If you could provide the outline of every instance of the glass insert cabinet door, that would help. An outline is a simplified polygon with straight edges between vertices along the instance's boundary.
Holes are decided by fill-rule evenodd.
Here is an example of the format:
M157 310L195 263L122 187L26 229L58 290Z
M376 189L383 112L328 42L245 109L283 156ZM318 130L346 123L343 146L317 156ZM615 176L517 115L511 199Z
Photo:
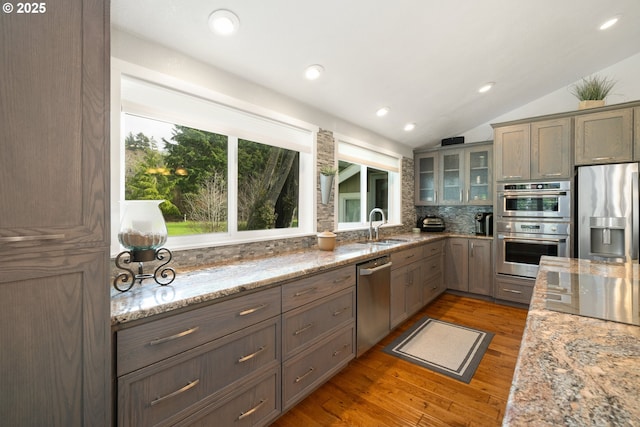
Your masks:
M464 180L463 167L463 160L462 151L441 152L442 193L441 200L441 204L456 204L463 203L464 197L463 192L464 188L463 184Z
M433 204L437 203L438 196L437 185L438 181L437 170L437 154L431 154L429 155L421 155L417 157L416 170L416 174L417 178L416 183L416 204Z
M492 179L491 168L492 152L488 149L477 150L472 150L468 151L468 157L467 162L468 168L467 172L468 180L468 193L467 202L470 204L490 204L492 200Z

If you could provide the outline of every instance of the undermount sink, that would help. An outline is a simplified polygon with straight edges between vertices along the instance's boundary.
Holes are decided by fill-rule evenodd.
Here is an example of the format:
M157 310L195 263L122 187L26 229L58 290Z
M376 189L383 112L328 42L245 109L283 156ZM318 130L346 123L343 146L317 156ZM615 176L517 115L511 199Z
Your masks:
M358 243L364 244L385 245L389 245L407 242L407 240L403 239L395 239L391 238L389 239L373 240L359 241Z

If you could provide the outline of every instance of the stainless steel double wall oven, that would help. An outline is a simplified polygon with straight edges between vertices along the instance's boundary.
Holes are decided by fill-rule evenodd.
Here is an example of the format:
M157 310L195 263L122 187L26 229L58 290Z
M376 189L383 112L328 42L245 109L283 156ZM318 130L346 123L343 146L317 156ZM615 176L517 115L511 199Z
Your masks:
M499 184L497 191L497 211L495 232L497 237L496 258L496 274L529 278L535 278L537 274L541 255L569 257L571 250L570 232L571 228L571 190L569 181L559 181L557 182L510 183Z

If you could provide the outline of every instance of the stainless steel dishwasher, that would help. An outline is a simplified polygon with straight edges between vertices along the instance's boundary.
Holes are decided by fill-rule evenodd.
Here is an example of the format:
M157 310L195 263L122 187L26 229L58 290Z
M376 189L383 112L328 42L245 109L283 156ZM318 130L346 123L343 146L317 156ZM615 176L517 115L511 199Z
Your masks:
M358 265L357 266L357 358L376 344L390 332L390 272L391 262L389 256L383 256Z

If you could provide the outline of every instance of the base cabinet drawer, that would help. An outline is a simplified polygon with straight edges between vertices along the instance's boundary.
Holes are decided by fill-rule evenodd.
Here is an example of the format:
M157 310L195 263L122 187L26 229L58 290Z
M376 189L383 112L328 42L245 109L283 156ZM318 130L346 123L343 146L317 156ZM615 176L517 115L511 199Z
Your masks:
M273 288L237 298L126 329L116 331L117 375L120 376L228 334L269 318L281 315L281 294L279 288Z
M332 330L346 323L353 322L355 318L355 288L348 289L299 308L283 314L283 358L287 358L307 347L315 340L321 339Z
M325 381L348 363L355 355L355 324L337 332L333 335L313 346L297 356L283 363L283 410L288 409Z
M119 425L137 427L163 425L170 425L210 402L214 398L227 392L236 384L257 370L278 365L280 360L279 316L243 330L119 378L118 383L118 397Z
M225 398L220 400L219 404L214 407L199 412L179 423L175 426L186 427L239 426L237 427L263 426L274 420L280 413L280 367L269 371L249 384L242 387Z
M504 279L496 276L495 283L495 293L494 297L497 299L521 303L529 305L530 303L533 292L535 281L523 281L515 279Z

